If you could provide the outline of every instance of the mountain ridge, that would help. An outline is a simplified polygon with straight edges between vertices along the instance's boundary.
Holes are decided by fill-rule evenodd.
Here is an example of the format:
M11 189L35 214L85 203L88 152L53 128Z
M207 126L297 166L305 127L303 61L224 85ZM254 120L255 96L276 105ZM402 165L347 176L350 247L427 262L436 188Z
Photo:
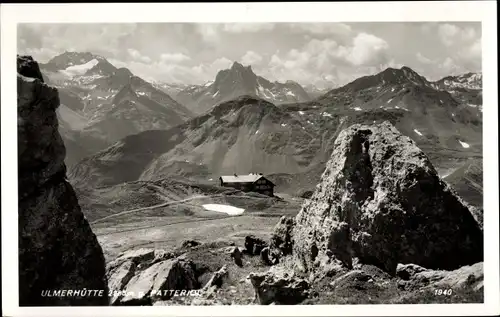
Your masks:
M287 81L284 83L270 81L261 76L256 75L253 71L251 65L245 66L238 62L234 62L230 68L219 71L215 77L214 81L198 86L188 86L177 94L176 99L181 103L186 105L193 111L199 114L204 113L217 104L226 101L231 100L243 95L253 95L274 103L281 103L303 101L309 101L310 97L301 85L293 81Z

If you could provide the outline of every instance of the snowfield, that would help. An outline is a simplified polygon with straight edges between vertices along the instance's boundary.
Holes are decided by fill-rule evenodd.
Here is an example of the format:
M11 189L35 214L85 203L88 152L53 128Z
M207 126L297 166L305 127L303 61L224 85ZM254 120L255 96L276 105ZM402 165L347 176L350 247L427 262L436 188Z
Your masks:
M100 62L96 59L92 59L92 60L84 64L70 66L65 69L60 71L61 72L66 75L70 77L73 77L79 75L83 75L89 70L99 63Z
M468 143L464 142L463 142L459 140L459 142L463 148L469 148L470 146Z
M241 208L234 207L229 205L215 204L206 204L202 207L206 210L218 212L223 213L225 213L229 215L238 215L242 214L245 210Z

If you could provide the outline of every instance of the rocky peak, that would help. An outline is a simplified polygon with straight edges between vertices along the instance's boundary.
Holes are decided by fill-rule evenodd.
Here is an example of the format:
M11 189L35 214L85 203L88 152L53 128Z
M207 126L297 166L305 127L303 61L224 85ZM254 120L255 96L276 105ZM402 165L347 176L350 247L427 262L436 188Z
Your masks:
M410 138L404 136L389 123L385 122L374 126L354 125L342 131L336 139L333 152L314 194L303 206L295 220L296 224L293 230L293 253L299 267L306 271L314 271L318 263L327 259L336 259L351 269L354 257L363 263L375 265L393 275L398 263L411 263L434 269L452 269L483 261L483 233L469 206L441 179L427 157Z
M221 71L216 75L216 78L212 86L215 91L220 91L224 93L229 93L240 90L243 92L250 93L255 91L255 87L257 87L257 77L249 65L246 67L239 63L235 62L230 69L226 69Z
M246 67L238 62L235 61L232 65L231 68L232 71L247 71L245 70L251 71L251 67L250 65Z
M98 63L93 67L86 72L85 75L110 75L116 72L117 68L104 58L100 57L96 58L98 61Z
M416 85L421 85L425 86L429 84L426 79L421 76L416 72L407 66L403 66L402 68L398 69L392 68L388 68L377 75L376 75L379 79L392 84L406 84L410 83Z
M58 91L42 82L38 65L30 56L21 56L17 58L18 121L18 182L19 200L18 205L19 233L19 306L54 306L71 305L80 306L108 304L108 293L103 252L80 208L76 195L72 187L66 180L66 168L64 161L66 150L58 130L58 122L56 110L59 106ZM43 295L45 291L78 290L98 290L96 296L57 295L51 296Z
M101 57L93 54L89 52L83 52L65 51L65 52L54 57L47 63L54 66L59 69L65 69L70 66L84 64L94 59L104 59Z
M466 89L482 89L482 73L476 73L471 72L456 76L448 76L441 79L435 82L436 86L440 89L449 89L451 90L459 88Z

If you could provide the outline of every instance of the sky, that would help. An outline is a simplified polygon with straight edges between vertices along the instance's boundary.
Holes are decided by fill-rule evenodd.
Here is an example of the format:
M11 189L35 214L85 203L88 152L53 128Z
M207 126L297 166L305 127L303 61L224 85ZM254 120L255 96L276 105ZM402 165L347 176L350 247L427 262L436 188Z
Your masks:
M196 23L50 24L18 24L18 53L31 55L40 62L46 62L53 57L66 51L92 52L106 58L117 67L127 67L135 74L145 79L170 83L201 84L214 79L218 71L229 68L234 61L251 66L255 73L273 81L294 80L303 85L313 84L319 88L330 88L345 84L361 76L374 74L386 68L408 66L431 81L450 75L481 71L481 24L477 22L368 22L346 23L316 23L220 23L216 24Z

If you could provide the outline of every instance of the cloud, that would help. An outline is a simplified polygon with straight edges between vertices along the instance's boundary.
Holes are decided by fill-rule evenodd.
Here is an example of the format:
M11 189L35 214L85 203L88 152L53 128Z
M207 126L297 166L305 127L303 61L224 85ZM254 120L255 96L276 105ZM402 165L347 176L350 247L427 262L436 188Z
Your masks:
M481 60L482 56L482 46L481 39L477 39L477 40L473 42L470 46L467 47L459 53L462 58L468 59L472 59Z
M54 50L53 50L49 48L20 48L22 49L18 49L18 53L24 55L29 55L35 57L38 62L46 63L47 62L55 56L62 52Z
M230 67L234 60L253 65L255 72L271 80L294 80L303 84L317 83L336 84L346 83L356 77L375 73L383 68L403 62L428 77L443 77L453 72L481 71L481 24L466 22L397 23L389 25L384 23L184 23L62 24L19 24L18 29L18 53L32 55L42 63L65 51L91 52L118 62L142 77L174 82L183 81L188 84L201 83L212 80L219 70Z
M263 57L257 53L253 51L248 51L242 56L241 61L243 64L252 65L260 63L263 59Z
M352 29L349 25L342 23L291 23L287 25L290 31L297 32L301 32L319 35L347 34L351 33Z
M140 61L146 63L151 63L152 61L150 57L146 56L141 54L138 50L129 48L127 51L129 55L132 59L136 61Z
M254 32L269 31L274 29L275 25L274 23L227 23L222 26L223 31L231 33L245 33Z
M458 44L469 43L477 39L478 35L475 30L471 27L462 28L452 24L447 23L439 25L438 30L438 34L441 41L444 45L449 47Z
M367 65L374 65L383 63L387 61L387 54L389 47L388 43L384 40L373 35L365 33L360 33L354 38L353 45L351 49L350 54L346 57L352 64L356 66Z
M417 52L416 57L419 62L423 64L431 64L433 63L432 60L431 60L419 52Z
M449 46L453 45L458 34L459 34L460 30L461 29L456 26L451 24L441 24L438 28L438 33L441 40L444 45Z
M434 31L434 28L438 26L438 23L434 22L424 22L420 27L421 31L425 34L426 34L430 33Z
M217 59L210 63L199 64L199 65L192 67L193 72L200 78L201 78L205 81L212 80L219 71L225 69L229 68L234 62L225 57Z
M220 39L220 35L221 25L219 24L196 24L195 30L201 35L203 41L211 43L215 43L219 41Z
M313 39L308 42L300 49L292 49L284 54L276 53L272 55L268 64L268 69L263 69L263 71L273 78L279 80L285 80L290 79L304 84L308 84L312 83L318 85L326 84L331 85L333 81L337 84L344 84L354 79L354 76L361 76L372 74L385 68L397 65L388 52L389 46L386 41L373 35L365 33L358 33L351 41L349 45L341 45L334 40L329 38L321 40L317 39Z
M456 74L463 73L463 71L459 65L458 65L454 59L450 57L446 57L441 63L437 65L438 67L446 73L449 74Z
M180 53L163 53L165 54L161 54L160 57L161 61L168 63L181 63L192 59L188 56L184 54Z
M167 61L161 59L150 63L146 63L137 60L125 62L117 59L109 59L109 62L113 64L116 67L128 67L134 74L143 78L146 80L161 81L172 83L180 83L201 84L214 78L218 71L231 67L232 61L224 57L213 60L212 62L204 63L194 66L189 66L181 64L170 63Z

